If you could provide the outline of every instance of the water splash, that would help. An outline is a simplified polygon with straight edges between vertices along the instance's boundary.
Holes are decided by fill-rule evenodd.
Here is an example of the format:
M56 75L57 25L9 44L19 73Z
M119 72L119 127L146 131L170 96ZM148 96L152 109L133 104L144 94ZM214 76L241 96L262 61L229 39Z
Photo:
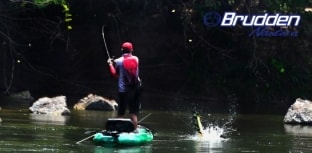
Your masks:
M199 112L192 116L195 123L194 125L196 130L196 134L191 136L190 138L193 140L200 141L204 141L219 142L224 140L228 140L231 134L237 130L233 129L232 125L236 119L237 115L236 111L232 111L226 118L218 119L211 119L215 121L215 123L211 123L211 121L209 124L205 125L201 123L201 116L199 116ZM201 128L195 127L199 125L202 125L202 130L198 130ZM208 114L208 117L211 117L211 114ZM234 107L232 107L233 110L237 109Z
M238 103L238 99L235 93L231 93L233 94L228 94L229 108L229 115L225 118L216 120L216 123L211 123L207 125L203 125L201 121L201 117L197 108L196 106L193 110L193 114L192 119L193 127L195 127L196 133L196 134L190 137L192 140L218 142L225 140L228 140L230 135L233 134L231 133L237 130L233 129L232 125L235 121L237 117ZM211 114L208 114L208 117L211 117Z
M210 120L214 120L215 124L210 121L209 124L206 125L202 124L201 118L202 118L199 113L195 111L195 113L193 113L192 120L193 126L196 131L196 134L191 136L190 138L193 140L206 141L220 141L229 139L229 137L231 134L231 133L235 131L232 127L233 122L234 122L236 117L236 113L233 114L233 113L228 116L228 117L220 119L210 119ZM212 114L208 114L209 119L211 115Z
M191 136L191 139L197 141L220 141L229 139L223 136L225 132L225 130L221 127L210 125L208 127L204 128L203 133L201 134L196 133L196 134Z

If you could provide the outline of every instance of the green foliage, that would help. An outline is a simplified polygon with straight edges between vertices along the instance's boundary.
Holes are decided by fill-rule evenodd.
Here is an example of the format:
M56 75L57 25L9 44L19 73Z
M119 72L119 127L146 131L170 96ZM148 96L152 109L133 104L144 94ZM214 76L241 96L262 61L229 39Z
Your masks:
M68 26L66 26L69 31L70 29L71 31L72 27L69 23L71 20L72 22L72 16L70 12L69 6L67 5L66 0L34 0L33 3L36 6L40 8L43 8L48 6L49 5L61 5L63 9L64 15L65 13L65 18L64 20L67 25Z
M283 13L294 13L299 11L303 11L304 10L303 8L308 4L306 0L263 0L265 4L266 3L268 7L269 12L270 11L273 11Z
M312 0L225 0L221 1L215 0L197 0L188 2L184 6L188 6L193 9L193 13L188 21L183 23L190 25L186 27L186 35L190 35L196 43L196 36L200 45L192 46L191 50L197 50L198 54L192 54L194 59L192 70L192 77L201 83L211 78L212 74L216 76L214 79L220 87L225 87L235 91L248 91L248 95L241 94L242 99L254 96L263 99L271 100L281 98L286 98L299 97L303 95L310 95L311 91L309 84L312 80L312 72L309 71L312 67L311 49L312 43L310 43L312 30L311 25L312 14L311 10ZM226 11L232 11L241 14L258 14L267 13L272 14L276 13L283 14L297 14L301 16L300 26L296 27L288 27L289 30L298 30L299 36L294 38L250 37L245 36L252 30L238 25L231 28L209 27L204 27L202 21L196 19L203 16L209 11L215 11L221 14ZM202 64L198 62L207 60L209 62ZM201 67L196 69L195 67Z
M34 5L41 8L46 7L49 5L53 4L56 5L60 5L65 4L65 0L34 0L33 3Z
M63 12L65 13L65 21L67 24L67 29L70 30L72 29L72 26L68 23L73 20L72 19L71 16L72 18L72 16L70 12L69 13L70 10L68 5L64 3L62 4L61 4L63 8Z
M271 61L272 65L281 73L284 73L285 71L284 64L276 59L273 58Z

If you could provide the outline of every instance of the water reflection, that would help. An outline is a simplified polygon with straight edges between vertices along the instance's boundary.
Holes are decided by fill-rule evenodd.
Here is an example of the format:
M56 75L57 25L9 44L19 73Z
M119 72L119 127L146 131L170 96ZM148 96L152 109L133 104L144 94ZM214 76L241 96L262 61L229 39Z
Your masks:
M214 152L214 153L218 152L222 152L223 144L223 142L221 141L196 141L195 144L195 152L197 153L201 153Z
M311 144L312 128L311 126L305 125L291 125L285 124L284 126L285 132L290 135L291 135L290 140L289 147L290 147L292 151L291 153L300 152L311 152L312 148Z
M128 147L100 147L101 146L95 147L94 152L95 153L113 153L111 152L118 153L151 153L152 151L151 146L150 145L144 146Z
M46 124L61 125L65 125L68 121L70 117L69 116L57 115L41 114L30 114L29 117L33 123L40 124Z
M285 132L293 135L299 135L297 136L304 135L312 135L312 126L304 125L293 125L285 124L284 126Z

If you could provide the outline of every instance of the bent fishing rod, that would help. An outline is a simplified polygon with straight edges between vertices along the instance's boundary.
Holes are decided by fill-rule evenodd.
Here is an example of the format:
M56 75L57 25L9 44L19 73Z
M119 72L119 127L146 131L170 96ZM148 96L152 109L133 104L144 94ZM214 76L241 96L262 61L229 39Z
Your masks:
M104 29L104 24L102 27L102 35L105 48L108 58L111 59L111 57L108 50L105 38Z

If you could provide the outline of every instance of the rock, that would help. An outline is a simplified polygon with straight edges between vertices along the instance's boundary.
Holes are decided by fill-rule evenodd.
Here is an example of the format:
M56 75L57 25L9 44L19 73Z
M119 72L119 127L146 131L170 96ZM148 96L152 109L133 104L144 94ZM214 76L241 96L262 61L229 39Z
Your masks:
M28 99L32 100L35 99L31 96L30 91L26 90L27 91L23 91L16 93L14 93L10 94L11 99L12 98L21 99Z
M284 123L299 124L312 124L312 102L308 100L303 100L299 98L297 99L296 99L295 103L291 105L286 114L284 118Z
M52 97L54 98L45 97L41 98L34 102L32 106L30 107L29 108L30 111L36 114L43 114L60 115L65 115L70 113L70 111L67 107L66 101L66 97L64 96L63 96Z
M118 105L116 101L112 99L105 98L97 95L89 94L88 96L81 99L74 105L74 109L77 110L116 110L118 107Z

